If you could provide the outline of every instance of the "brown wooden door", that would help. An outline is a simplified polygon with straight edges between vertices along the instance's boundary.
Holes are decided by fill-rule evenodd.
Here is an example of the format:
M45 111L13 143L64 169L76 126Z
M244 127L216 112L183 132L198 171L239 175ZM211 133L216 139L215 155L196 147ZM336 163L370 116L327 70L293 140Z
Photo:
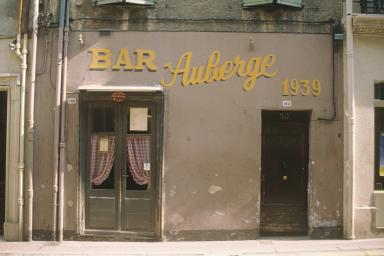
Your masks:
M261 218L261 235L298 234L307 234L307 199L308 165L308 112L263 112L262 151Z
M0 235L4 234L3 233L3 226L5 219L5 183L6 163L6 142L7 120L7 92L0 92Z
M159 115L160 99L151 97L128 97L122 102L103 101L94 100L91 96L84 101L86 133L84 135L86 139L85 144L87 158L84 165L86 169L85 174L85 195L86 199L85 206L85 229L90 232L95 231L115 232L138 236L154 237L158 235L157 219L158 213L158 161Z

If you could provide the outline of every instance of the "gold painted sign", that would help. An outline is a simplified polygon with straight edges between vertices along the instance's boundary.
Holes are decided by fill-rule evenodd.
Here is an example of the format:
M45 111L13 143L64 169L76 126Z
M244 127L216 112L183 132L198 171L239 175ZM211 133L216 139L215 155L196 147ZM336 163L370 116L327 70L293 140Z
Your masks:
M193 52L186 52L181 55L175 63L171 62L167 63L162 67L169 72L168 80L164 78L160 80L160 84L165 87L171 87L177 83L179 77L182 86L192 86L206 84L210 84L215 82L226 81L236 76L240 78L244 78L243 89L248 92L255 88L258 78L274 78L278 73L275 67L276 59L276 55L272 53L258 56L254 56L244 59L239 55L237 55L231 59L223 59L219 50L215 50L209 55L205 64L193 65ZM110 69L116 71L142 71L145 69L151 72L156 72L158 68L155 51L148 49L137 49L134 51L135 59L131 58L128 48L121 48L117 54L115 59L113 59L111 50L107 48L91 48L92 61L88 68L91 70L103 70ZM298 95L305 96L319 96L321 92L320 80L304 80L290 79L286 78L283 82L282 92L282 96L294 96Z

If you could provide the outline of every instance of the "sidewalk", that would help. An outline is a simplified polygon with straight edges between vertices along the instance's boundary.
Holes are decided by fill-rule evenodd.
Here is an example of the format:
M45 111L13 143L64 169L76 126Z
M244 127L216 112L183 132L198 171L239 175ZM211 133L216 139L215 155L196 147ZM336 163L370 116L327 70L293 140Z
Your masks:
M351 240L310 240L304 239L264 238L264 239L249 241L219 241L197 242L100 242L66 241L61 243L36 241L32 242L0 242L0 255L107 255L150 256L213 256L259 256L263 255L306 256L324 255L329 256L348 255L384 255L384 239Z

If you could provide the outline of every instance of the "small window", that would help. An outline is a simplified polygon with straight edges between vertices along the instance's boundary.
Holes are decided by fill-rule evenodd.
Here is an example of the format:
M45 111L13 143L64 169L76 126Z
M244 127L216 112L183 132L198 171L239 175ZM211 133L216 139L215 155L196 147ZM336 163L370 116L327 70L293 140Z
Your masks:
M302 7L302 0L243 0L243 6L245 7L249 7L263 5L268 5L273 4L278 5L282 5L300 8Z
M384 108L377 107L376 109L375 107L375 160L374 181L374 189L377 190L384 190Z
M384 83L376 83L375 86L375 90L374 94L375 100L384 100Z
M93 0L96 6L108 5L119 4L128 4L145 5L155 5L155 0Z

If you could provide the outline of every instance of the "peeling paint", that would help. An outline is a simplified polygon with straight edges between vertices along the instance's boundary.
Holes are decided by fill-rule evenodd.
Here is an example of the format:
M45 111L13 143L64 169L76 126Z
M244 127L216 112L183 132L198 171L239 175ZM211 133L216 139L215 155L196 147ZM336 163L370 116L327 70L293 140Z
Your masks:
M208 191L210 194L214 194L215 193L223 190L222 187L213 185L208 189Z
M170 197L174 197L176 193L176 187L177 186L173 185L171 190L169 194Z
M175 213L177 214L173 214L171 217L171 220L172 224L176 226L177 225L184 222L184 217L182 215Z
M316 207L319 207L320 206L320 202L318 201L316 201Z
M73 207L74 203L72 200L68 200L70 201L67 201L67 205L70 207Z
M322 220L322 218L316 213L312 215L312 218L310 218L312 223L311 224L312 227L334 227L338 226L338 221L336 220Z
M73 166L71 164L67 164L67 171L69 174L72 170L73 172Z
M225 216L225 213L221 211L214 211L216 212L212 215L215 216Z

